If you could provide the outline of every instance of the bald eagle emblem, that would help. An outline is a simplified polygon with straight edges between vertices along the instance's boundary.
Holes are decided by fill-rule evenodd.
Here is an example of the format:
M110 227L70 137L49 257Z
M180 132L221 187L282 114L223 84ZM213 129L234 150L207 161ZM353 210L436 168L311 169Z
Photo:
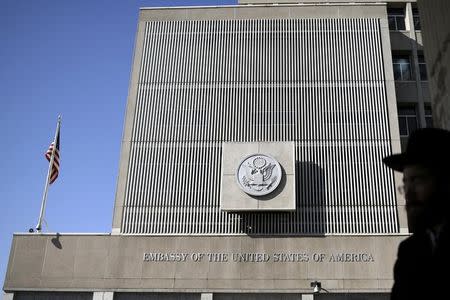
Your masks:
M280 182L281 173L281 169L277 161L270 156L262 155L255 155L248 157L241 163L237 173L239 185L245 192L256 196L265 195L273 191Z

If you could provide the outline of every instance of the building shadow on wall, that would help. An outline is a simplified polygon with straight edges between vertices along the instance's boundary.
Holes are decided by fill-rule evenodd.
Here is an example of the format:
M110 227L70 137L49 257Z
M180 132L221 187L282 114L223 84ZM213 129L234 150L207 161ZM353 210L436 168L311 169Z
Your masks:
M302 228L303 228L302 233L311 234L324 235L327 227L326 210L326 186L324 170L320 166L313 162L302 162L296 161L296 200L297 214L299 214L299 221Z
M240 225L240 231L254 237L271 235L276 236L296 236L300 235L311 236L324 236L327 227L326 210L326 185L325 181L324 170L314 162L297 162L295 168L296 173L295 175L296 187L295 191L296 197L296 209L292 212L254 212L238 213L241 220ZM281 192L275 191L275 195ZM281 188L286 185L285 182Z

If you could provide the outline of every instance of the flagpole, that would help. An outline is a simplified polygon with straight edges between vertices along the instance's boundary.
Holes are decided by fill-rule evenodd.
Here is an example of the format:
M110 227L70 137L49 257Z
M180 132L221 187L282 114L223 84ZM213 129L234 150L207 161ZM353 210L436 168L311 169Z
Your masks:
M56 147L56 140L60 129L61 121L61 116L59 115L58 117L57 126L53 142L53 147L49 164L44 191L42 199L40 214L38 222L36 226L36 231L37 233L41 233L42 229L42 224L44 217L46 203L50 178L51 173L53 166L54 158Z

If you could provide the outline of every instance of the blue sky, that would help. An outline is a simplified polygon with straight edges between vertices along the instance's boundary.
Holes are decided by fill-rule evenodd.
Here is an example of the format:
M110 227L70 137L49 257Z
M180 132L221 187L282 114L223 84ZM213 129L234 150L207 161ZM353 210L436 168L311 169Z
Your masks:
M238 0L180 0L176 1L142 0L111 1L101 0L2 0L0 4L0 99L1 103L0 126L2 133L2 146L0 150L0 169L2 173L0 185L2 211L0 221L0 284L3 285L13 233L26 232L37 224L48 165L44 154L53 138L58 114L62 114L61 139L61 171L59 177L49 190L44 228L44 232L110 232L118 171L121 140L139 7L163 6L220 5L236 4Z

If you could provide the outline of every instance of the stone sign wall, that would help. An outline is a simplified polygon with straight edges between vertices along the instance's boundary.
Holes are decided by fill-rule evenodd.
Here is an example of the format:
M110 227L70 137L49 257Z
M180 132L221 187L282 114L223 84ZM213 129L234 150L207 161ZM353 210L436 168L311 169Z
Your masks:
M45 235L19 234L14 236L4 291L29 290L90 290L94 289L109 290L191 292L244 292L248 291L285 292L301 292L310 291L310 281L320 280L325 289L335 292L388 292L392 285L392 271L398 244L405 236L328 236L306 237L194 236L136 236L102 235Z

